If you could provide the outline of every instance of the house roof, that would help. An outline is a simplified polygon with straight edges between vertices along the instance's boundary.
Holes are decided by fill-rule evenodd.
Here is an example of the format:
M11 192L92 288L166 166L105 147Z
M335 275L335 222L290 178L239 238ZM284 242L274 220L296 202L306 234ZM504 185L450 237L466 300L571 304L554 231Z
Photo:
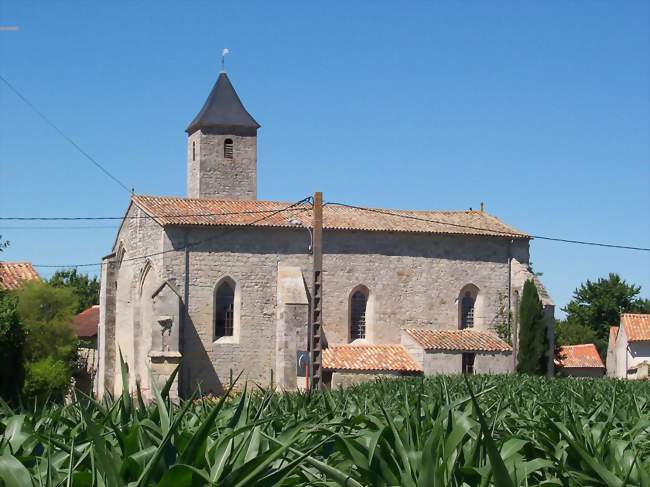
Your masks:
M422 372L422 368L414 361L404 347L399 345L348 344L350 345L332 345L323 350L323 368L330 370L349 370L370 372L377 371Z
M40 277L30 262L0 262L0 289L9 290L13 290L19 288L25 281L41 279Z
M621 315L621 326L623 326L625 330L625 334L627 338L628 342L643 341L650 341L650 314L639 314L625 313Z
M91 338L96 336L99 323L99 318L100 310L99 305L94 305L76 315L73 319L73 326L78 337L81 338Z
M250 226L257 220L265 218L253 225L257 227L275 227L292 228L311 225L312 217L311 205L307 204L298 205L286 211L282 211L292 204L284 202L253 200L225 200L146 196L135 195L132 199L133 203L163 226L182 225L217 226ZM480 211L426 211L367 209L336 205L325 205L323 209L323 228L327 230L354 230L384 232L399 232L493 236L513 238L530 238L527 234L505 224L495 217Z
M568 346L561 346L558 355L558 361L560 366L566 368L606 368L602 361L594 344L593 343Z
M453 351L496 352L512 352L511 346L504 341L493 335L473 329L453 330L406 329L405 331L412 339L426 350Z
M225 72L221 72L201 110L190 124L186 131L190 134L200 129L210 127L239 127L256 129L261 127L246 110L236 92Z

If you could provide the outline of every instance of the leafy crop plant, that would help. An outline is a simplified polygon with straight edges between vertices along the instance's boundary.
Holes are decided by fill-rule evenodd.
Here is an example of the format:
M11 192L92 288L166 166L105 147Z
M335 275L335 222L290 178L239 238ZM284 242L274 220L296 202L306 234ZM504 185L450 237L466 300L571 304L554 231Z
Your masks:
M78 393L75 402L65 405L45 404L19 412L0 402L0 484L12 486L270 486L274 485L349 486L650 486L650 388L647 383L604 380L550 379L513 375L505 376L438 376L426 378L380 380L339 391L312 393L279 393L241 384L242 393L214 400L195 396L176 404L169 399L170 382L155 394L155 401L146 405L139 393L132 397L127 393L99 402ZM122 382L128 384L127 370Z

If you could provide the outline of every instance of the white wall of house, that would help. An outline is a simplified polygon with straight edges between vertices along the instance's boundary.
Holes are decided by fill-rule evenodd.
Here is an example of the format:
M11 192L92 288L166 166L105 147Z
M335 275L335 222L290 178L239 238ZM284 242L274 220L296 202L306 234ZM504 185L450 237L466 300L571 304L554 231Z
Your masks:
M650 341L628 342L627 336L625 332L625 328L621 325L615 348L616 377L621 378L628 378L628 369L645 361L650 361Z

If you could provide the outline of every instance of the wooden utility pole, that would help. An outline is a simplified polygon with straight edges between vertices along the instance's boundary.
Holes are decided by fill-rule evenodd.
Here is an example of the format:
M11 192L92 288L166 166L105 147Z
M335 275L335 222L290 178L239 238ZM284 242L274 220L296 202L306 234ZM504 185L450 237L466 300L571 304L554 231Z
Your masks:
M309 389L316 390L322 388L322 236L323 214L323 201L321 192L315 192L313 200L313 221L312 225L313 239L312 253L313 265L311 307L308 338L309 362Z

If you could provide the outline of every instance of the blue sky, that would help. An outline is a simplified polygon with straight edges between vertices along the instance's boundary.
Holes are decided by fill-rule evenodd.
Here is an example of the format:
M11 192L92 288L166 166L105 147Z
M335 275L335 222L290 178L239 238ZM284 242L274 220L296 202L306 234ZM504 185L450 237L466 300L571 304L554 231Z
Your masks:
M132 2L31 2L0 0L0 25L17 25L18 31L0 31L0 73L95 158L140 194L185 195L186 127L201 106L219 72L220 49L228 47L227 71L247 108L260 123L258 162L259 198L294 201L320 189L327 199L375 207L426 209L467 209L485 202L487 211L532 234L650 247L650 8L648 2L273 2ZM94 167L0 83L0 216L120 216L128 204L128 194ZM644 287L643 296L650 297L650 253L567 245L536 240L532 244L532 260L558 305L564 305L580 282L615 272ZM110 250L115 232L111 222L56 224L86 228L43 229L44 223L1 222L0 233L12 242L2 259L57 264L96 262ZM47 277L53 270L39 269Z

